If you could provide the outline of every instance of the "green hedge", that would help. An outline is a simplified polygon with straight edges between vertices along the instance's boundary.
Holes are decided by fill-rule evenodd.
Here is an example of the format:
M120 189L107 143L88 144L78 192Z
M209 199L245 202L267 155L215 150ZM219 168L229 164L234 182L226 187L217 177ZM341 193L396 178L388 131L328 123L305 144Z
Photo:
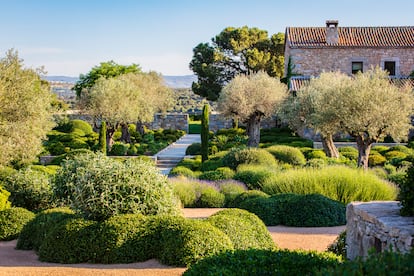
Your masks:
M275 249L275 245L270 234L265 225L257 216L247 211L238 209L227 209L218 212L211 216L207 220L208 222L222 231L230 238L235 250L242 250L254 248L259 249Z
M400 184L400 189L398 197L401 202L402 207L400 211L402 215L407 216L414 216L414 165L411 165L408 169L406 175L402 180Z
M217 169L213 171L204 171L204 172L200 174L198 178L204 180L216 181L223 180L232 179L235 174L233 170L227 167L226 167L217 168Z
M75 217L75 213L71 209L64 207L60 208L56 208L45 210L37 214L35 218L26 224L23 228L20 234L16 247L18 249L31 250L33 249L37 251L47 235L50 230L63 220Z
M270 197L270 196L263 192L258 190L250 190L239 194L231 201L227 203L227 206L231 208L239 208L240 205L241 207L241 203L247 200L260 197L261 198L266 198Z
M15 239L18 237L25 224L32 220L36 216L31 212L24 208L18 207L13 207L0 211L0 241L7 241Z
M263 191L268 194L293 193L296 194L310 194L317 193L346 204L355 201L390 200L396 200L397 190L393 184L381 179L373 173L359 169L355 169L343 166L329 166L318 169L307 168L292 170L288 170L273 174L272 176L264 180L262 187Z
M219 190L213 187L205 187L201 189L200 194L200 195L197 202L196 203L196 207L203 208L220 208L224 207L225 203L225 195L221 193L220 192Z
M331 253L323 253L300 251L276 250L278 251L250 249L251 250L239 250L232 252L227 252L211 257L203 259L190 267L183 275L187 276L198 275L263 275L314 275L316 271L322 268L330 268L341 263L341 258Z
M191 145L187 147L185 154L188 155L200 155L201 153L201 143L195 143L191 144Z

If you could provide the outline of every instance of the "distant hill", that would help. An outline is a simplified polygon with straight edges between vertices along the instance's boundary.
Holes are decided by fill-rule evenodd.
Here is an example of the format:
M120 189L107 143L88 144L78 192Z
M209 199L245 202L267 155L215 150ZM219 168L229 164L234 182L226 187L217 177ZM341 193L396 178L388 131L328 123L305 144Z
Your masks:
M163 76L165 83L168 87L175 88L191 88L191 86L192 82L197 80L197 77L194 75L186 75L184 76ZM60 76L47 76L43 77L48 81L57 82L75 83L80 79L76 77Z
M163 76L165 83L168 87L175 88L191 88L192 82L196 81L197 79L198 78L194 75L186 75L184 76Z

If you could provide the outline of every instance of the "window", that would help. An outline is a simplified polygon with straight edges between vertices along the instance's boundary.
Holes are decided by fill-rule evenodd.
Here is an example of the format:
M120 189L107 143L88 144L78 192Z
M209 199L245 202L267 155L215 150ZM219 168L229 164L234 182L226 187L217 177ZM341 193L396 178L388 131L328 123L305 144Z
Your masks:
M388 71L389 75L391 76L395 76L396 74L396 62L394 61L385 61L384 64L384 70Z
M363 62L352 62L352 74L357 74L355 73L361 72L362 74L363 70Z

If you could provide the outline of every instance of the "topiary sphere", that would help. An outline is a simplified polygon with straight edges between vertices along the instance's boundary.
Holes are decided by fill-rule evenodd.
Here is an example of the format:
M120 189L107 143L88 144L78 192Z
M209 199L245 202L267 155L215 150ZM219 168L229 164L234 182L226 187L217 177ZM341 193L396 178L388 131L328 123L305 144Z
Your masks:
M173 193L171 185L168 185L167 178L159 173L158 169L154 165L139 159L128 159L124 161L120 161L114 160L98 152L78 155L71 160L67 160L63 164L61 169L57 172L54 183L54 192L57 198L71 206L74 210L78 211L88 218L98 220L103 220L117 214L138 213L145 215L164 214L175 214L179 213L178 203Z
M306 164L306 160L305 157L301 151L297 148L283 145L275 145L277 146L272 146L266 149L269 153L270 153L278 160L284 163L287 163L292 165L301 166Z
M203 221L188 219L171 219L165 218L158 221L159 223L159 235L157 237L162 248L157 252L157 257L163 264L178 266L188 266L206 257L211 256L231 250L233 250L233 244L228 236L217 228L207 222Z
M60 208L54 208L43 211L37 214L35 218L26 224L24 226L19 236L16 247L17 249L30 250L39 250L40 246L50 230L54 228L57 224L66 219L72 218L76 217L74 211L66 207L62 207Z
M24 208L18 207L14 207L0 211L0 241L7 241L12 240L17 238L25 224L32 220L36 216L31 212Z
M222 160L223 165L230 168L234 170L241 164L253 164L271 166L276 165L276 161L272 154L267 151L263 149L251 148L234 148L224 156Z
M218 212L208 218L207 221L214 226L218 228L226 234L227 234L233 243L233 245L236 250L253 248L260 249L275 249L275 245L270 234L262 220L254 214L244 210L238 209L227 209Z

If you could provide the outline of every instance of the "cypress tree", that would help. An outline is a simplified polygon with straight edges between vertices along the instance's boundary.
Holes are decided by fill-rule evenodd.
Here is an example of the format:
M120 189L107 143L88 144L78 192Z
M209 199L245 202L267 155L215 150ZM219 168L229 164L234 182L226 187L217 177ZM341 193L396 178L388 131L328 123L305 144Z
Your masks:
M106 156L107 152L106 137L106 122L102 121L99 133L99 150L105 154Z
M202 162L208 160L208 150L209 130L209 105L205 104L203 108L201 122L201 148Z

